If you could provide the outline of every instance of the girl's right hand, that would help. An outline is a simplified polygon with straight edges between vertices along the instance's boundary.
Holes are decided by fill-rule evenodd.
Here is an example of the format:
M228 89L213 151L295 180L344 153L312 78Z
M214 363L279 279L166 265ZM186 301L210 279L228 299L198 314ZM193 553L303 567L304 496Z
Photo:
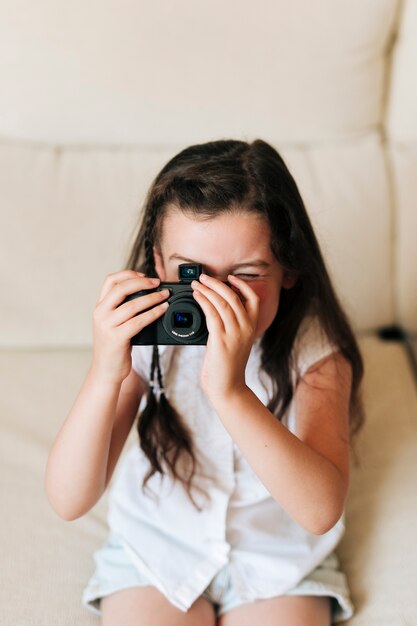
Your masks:
M93 314L93 351L92 370L105 381L115 384L121 384L131 371L131 350L130 339L144 328L162 315L169 308L166 300L169 295L168 290L158 291L138 297L121 304L128 295L144 289L152 289L159 285L160 279L151 279L140 273L129 269L109 274L106 278ZM149 307L153 307L146 312L140 313Z

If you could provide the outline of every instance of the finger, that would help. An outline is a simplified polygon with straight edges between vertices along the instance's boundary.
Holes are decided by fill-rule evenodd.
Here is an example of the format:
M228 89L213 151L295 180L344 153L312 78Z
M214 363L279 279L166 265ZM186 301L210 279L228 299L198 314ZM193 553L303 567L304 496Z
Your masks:
M191 284L197 288L203 285L209 288L209 291L218 295L218 298L214 300L220 306L219 311L223 311L224 304L222 303L225 301L233 312L240 326L247 323L247 317L244 305L241 300L238 294L227 285L221 281L209 276L203 275L200 277L201 283L196 281ZM210 297L209 293L205 291L203 292L209 297ZM227 312L228 307L225 307L225 311Z
M158 285L160 281L159 279L153 279L146 277L138 277L134 278L128 278L119 283L115 283L110 290L105 296L102 301L98 303L98 309L106 311L114 310L117 306L121 305L127 296L139 291L155 289Z
M136 297L118 306L110 315L110 322L111 326L118 326L124 323L131 318L150 308L158 305L169 297L170 293L169 289L164 289L164 290L153 292L149 294Z
M136 316L119 326L117 332L121 334L125 339L130 339L146 327L163 315L167 310L169 305L166 301L141 314Z
M239 323L233 309L227 301L216 292L203 285L199 284L194 286L194 291L197 293L202 293L203 295L214 307L217 313L221 317L225 331L234 332L239 330Z
M198 291L193 291L193 296L202 309L206 319L206 323L209 334L210 332L214 336L219 336L219 334L225 332L225 328L221 317L218 312L216 308L205 296L202 292Z
M228 275L228 279L230 283L234 286L238 288L244 299L243 304L253 325L255 325L259 314L259 310L260 300L258 295L251 287L247 282L233 275Z
M141 273L135 271L130 269L128 269L115 272L110 274L106 277L100 292L98 301L99 303L112 288L116 284L120 282L129 278L134 278L140 276L145 276L145 274Z

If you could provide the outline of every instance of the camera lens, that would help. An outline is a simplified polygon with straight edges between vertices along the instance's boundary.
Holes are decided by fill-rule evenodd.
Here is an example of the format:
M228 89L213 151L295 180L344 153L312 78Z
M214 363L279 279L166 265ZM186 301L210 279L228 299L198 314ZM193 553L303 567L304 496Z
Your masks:
M173 323L173 327L178 328L190 328L193 323L193 317L191 312L181 311L175 311L173 315L174 320Z
M198 304L193 299L191 287L184 286L180 291L171 297L170 301L170 305L166 312L162 317L162 324L164 329L168 336L174 337L176 343L187 343L185 344L197 343L207 335L207 328L204 315Z

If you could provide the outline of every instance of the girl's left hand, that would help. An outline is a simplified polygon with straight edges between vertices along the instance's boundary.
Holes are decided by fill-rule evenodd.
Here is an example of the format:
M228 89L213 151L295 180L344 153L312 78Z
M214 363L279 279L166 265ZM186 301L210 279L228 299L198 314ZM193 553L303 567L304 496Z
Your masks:
M231 393L238 393L246 388L245 375L246 366L254 340L259 311L259 297L245 281L230 274L227 279L239 292L240 296L221 280L202 274L199 281L192 281L193 296L204 312L209 335L206 351L201 373L201 386L210 399L223 399Z

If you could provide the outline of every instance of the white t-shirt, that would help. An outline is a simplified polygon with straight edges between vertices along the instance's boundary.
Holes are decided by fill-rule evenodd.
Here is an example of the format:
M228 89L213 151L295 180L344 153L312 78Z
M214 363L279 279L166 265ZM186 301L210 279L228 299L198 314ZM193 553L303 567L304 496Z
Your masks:
M271 496L240 452L199 385L200 370L206 346L159 346L160 359L167 395L192 431L196 454L204 461L204 471L215 480L200 479L202 486L209 491L211 502L199 511L193 506L181 484L156 472L147 484L159 497L159 501L142 492L142 479L150 464L138 444L129 449L119 465L109 493L108 523L112 532L117 533L134 565L178 608L186 611L202 593L216 574L226 563L230 563L232 583L243 601L283 594L295 586L331 552L338 543L344 531L344 513L332 529L322 535L315 535L302 528ZM339 348L326 339L316 318L306 317L300 326L293 348L295 368L291 371L295 383L312 364ZM260 338L254 344L249 357L245 374L247 384L265 405L272 392L272 385L266 374L260 370ZM149 380L152 346L133 346L132 351L133 367L145 381ZM293 400L281 422L294 433L295 409ZM194 491L194 498L203 506L204 500ZM143 397L140 408L147 402Z

